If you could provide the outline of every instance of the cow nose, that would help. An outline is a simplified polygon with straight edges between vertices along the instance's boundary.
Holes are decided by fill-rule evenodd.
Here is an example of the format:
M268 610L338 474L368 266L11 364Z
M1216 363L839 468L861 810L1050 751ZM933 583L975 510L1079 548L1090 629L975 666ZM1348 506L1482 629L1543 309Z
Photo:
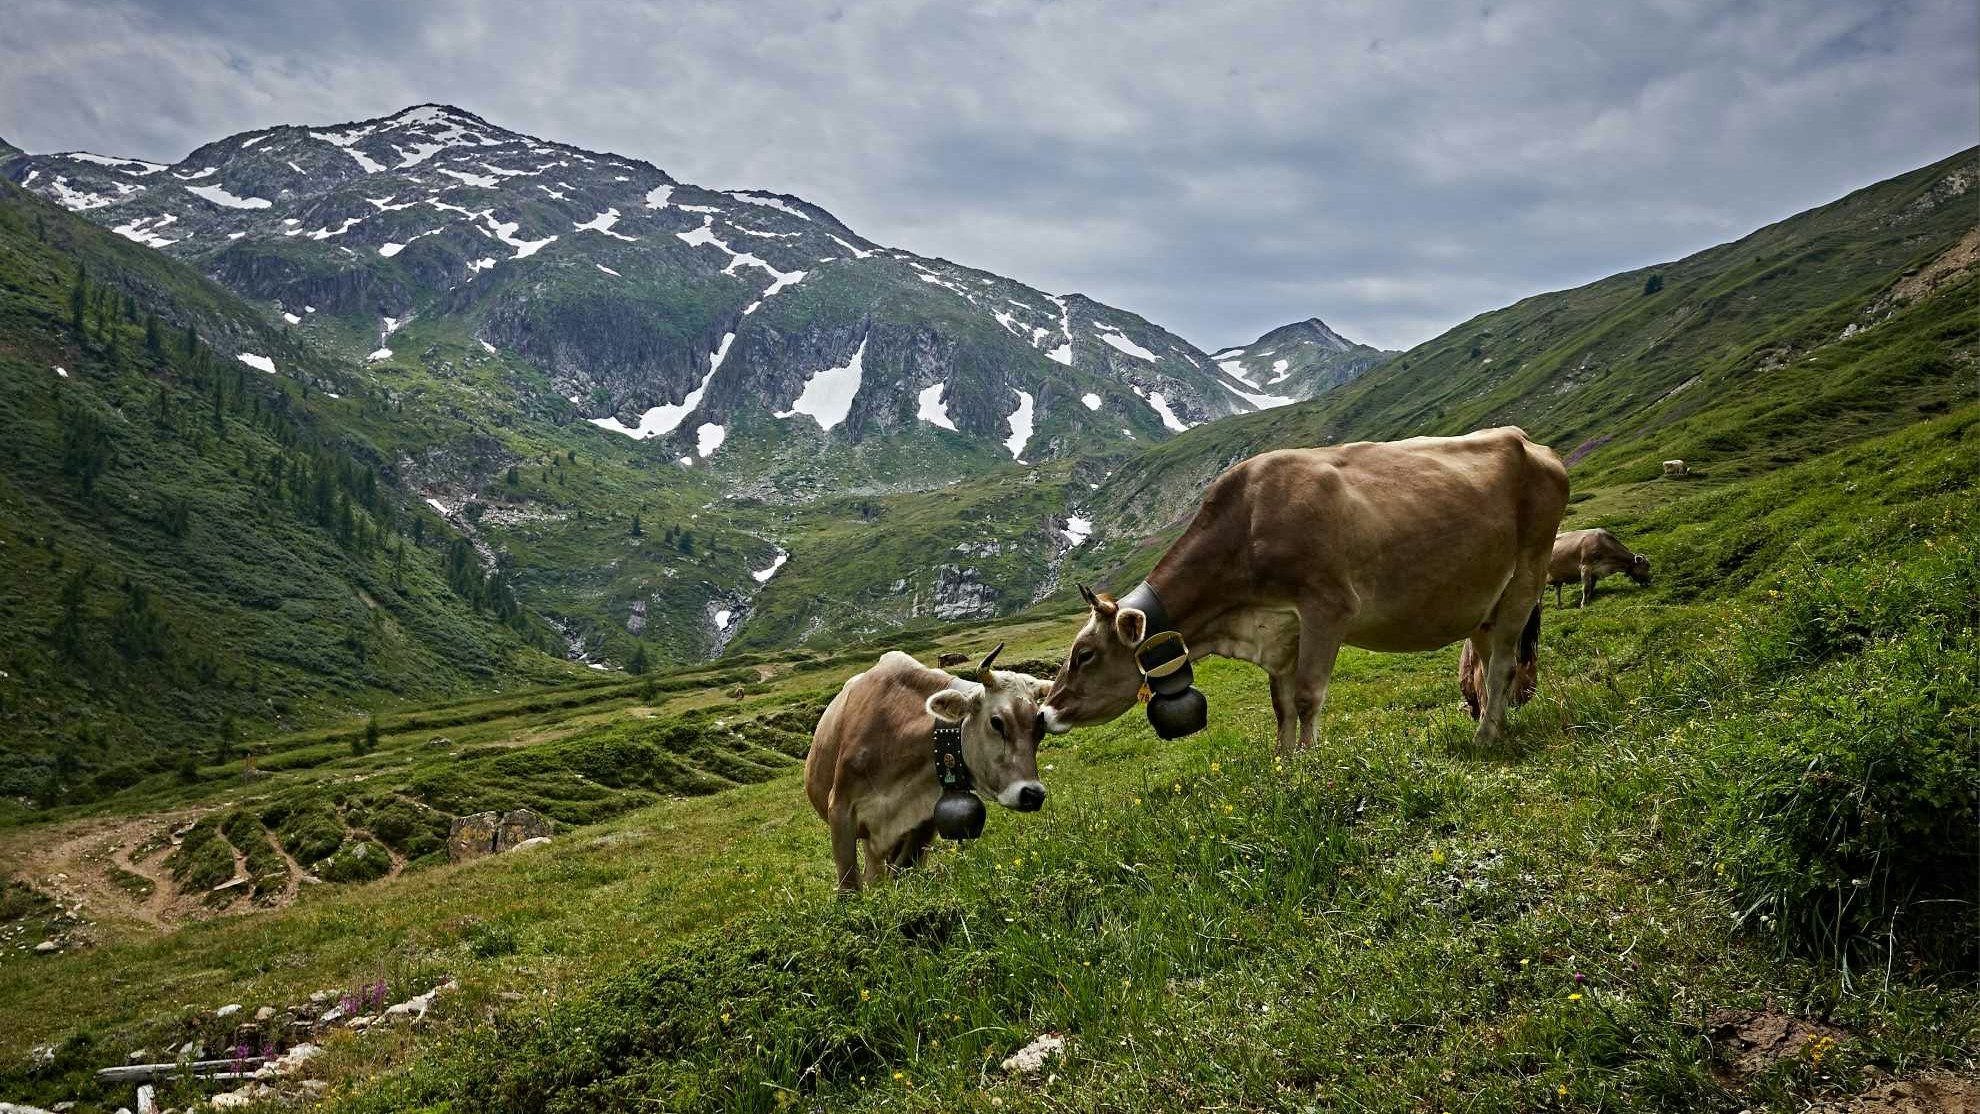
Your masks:
M1021 811L1035 811L1041 809L1046 797L1046 792L1043 786L1034 783L1022 787L1018 795L1017 808Z

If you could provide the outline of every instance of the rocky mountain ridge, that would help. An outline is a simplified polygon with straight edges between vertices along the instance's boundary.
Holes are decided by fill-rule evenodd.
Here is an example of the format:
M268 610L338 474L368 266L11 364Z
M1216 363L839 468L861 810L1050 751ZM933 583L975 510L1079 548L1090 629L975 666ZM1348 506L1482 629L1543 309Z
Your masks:
M546 414L662 445L668 456L721 469L727 443L738 482L854 478L949 480L997 462L1117 453L1272 401L1245 376L1228 373L1188 342L1135 315L1074 294L1052 295L999 275L873 243L815 204L784 193L698 188L646 162L521 135L453 106L421 105L384 118L326 127L278 126L217 139L172 165L86 153L0 155L0 174L124 236L186 260L319 344L384 368L414 356L400 331L413 321L454 325L490 354L527 366L531 402ZM756 451L734 452L736 435L757 440Z

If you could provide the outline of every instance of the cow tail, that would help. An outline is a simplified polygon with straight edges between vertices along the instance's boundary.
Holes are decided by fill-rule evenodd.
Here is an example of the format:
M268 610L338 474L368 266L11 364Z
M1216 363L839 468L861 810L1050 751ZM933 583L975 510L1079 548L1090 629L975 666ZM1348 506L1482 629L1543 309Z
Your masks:
M1523 629L1518 646L1516 661L1520 664L1531 664L1537 661L1537 651L1540 637L1541 619L1541 608L1536 603Z

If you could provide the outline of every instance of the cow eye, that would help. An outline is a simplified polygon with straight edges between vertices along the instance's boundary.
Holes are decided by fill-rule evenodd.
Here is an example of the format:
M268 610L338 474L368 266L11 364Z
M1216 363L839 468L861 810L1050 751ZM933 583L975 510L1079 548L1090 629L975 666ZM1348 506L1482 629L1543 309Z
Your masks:
M1090 648L1080 650L1075 658L1075 665L1083 667L1091 662L1096 657L1096 652Z
M996 732L1001 736L1005 734L1005 725L1001 716L993 716L991 720L991 725Z

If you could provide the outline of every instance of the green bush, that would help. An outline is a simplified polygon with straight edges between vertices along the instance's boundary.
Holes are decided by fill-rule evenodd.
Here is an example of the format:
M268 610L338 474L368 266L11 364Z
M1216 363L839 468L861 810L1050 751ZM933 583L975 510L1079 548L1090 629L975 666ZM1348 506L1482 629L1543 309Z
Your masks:
M234 874L234 858L229 844L220 834L220 818L210 815L199 820L184 836L179 846L164 861L180 888L190 890L208 890L231 879Z
M391 862L389 854L380 846L367 840L351 840L338 848L335 853L318 864L317 873L327 882L363 882L378 879L390 872Z
M1751 713L1718 722L1734 774L1733 790L1716 808L1713 822L1719 866L1735 889L1742 922L1788 949L1808 953L1847 971L1872 958L1880 967L1899 953L1933 967L1971 967L1980 926L1971 884L1980 869L1980 754L1974 742L1980 729L1980 636L1975 635L1977 551L1971 541L1935 542L1918 561L1791 571L1744 650L1752 679L1775 688Z
M335 852L345 841L345 828L333 805L307 791L284 795L262 811L262 821L275 830L283 845L301 864L314 864Z

